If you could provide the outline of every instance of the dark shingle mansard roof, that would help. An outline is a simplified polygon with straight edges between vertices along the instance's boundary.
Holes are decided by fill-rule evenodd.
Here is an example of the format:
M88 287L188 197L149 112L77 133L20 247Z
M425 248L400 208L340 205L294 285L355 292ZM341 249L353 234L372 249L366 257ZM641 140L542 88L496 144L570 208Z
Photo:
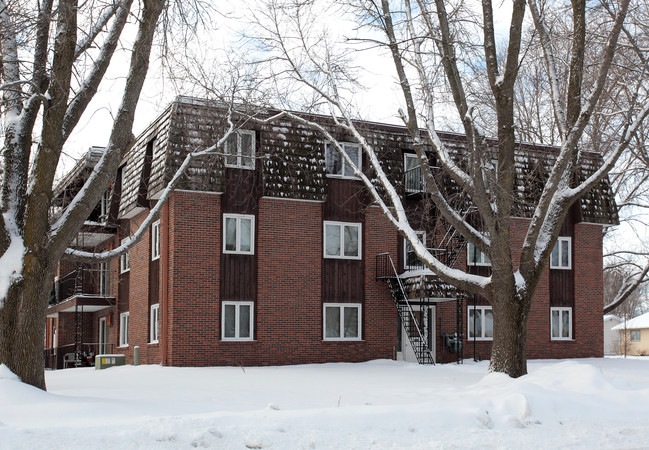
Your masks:
M203 100L180 97L141 134L123 160L123 183L119 217L123 217L138 207L138 193L143 180L146 147L153 139L153 155L146 195L149 199L156 199L189 152L203 149L214 144L227 128L223 110ZM262 125L252 122L238 124L244 129L257 130L256 141L257 167L261 166L263 196L308 200L323 201L327 194L324 154L324 139L319 133L287 119L281 119L272 124ZM529 217L540 194L542 186L556 157L557 150L553 147L522 144L516 155L516 170L517 216ZM377 151L387 174L394 180L398 189L402 190L403 166L402 152L412 150L413 146L411 138L403 127L359 121L359 128L367 140ZM227 191L222 155L213 155L193 162L179 188L184 189L214 192ZM582 221L603 224L618 224L617 210L608 180L606 177L598 186L586 194L579 202ZM601 155L582 151L577 181L583 180L601 164ZM465 148L463 135L440 133L441 137L448 147L453 157L459 160ZM343 141L353 140L330 125L330 118L319 117L335 137Z

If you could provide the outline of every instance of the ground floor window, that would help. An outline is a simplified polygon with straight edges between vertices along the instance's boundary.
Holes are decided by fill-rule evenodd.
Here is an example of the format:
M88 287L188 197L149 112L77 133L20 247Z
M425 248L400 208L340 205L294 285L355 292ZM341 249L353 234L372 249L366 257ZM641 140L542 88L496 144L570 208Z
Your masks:
M361 304L348 303L325 303L323 307L324 309L324 340L360 340L361 332Z
M150 343L159 343L159 304L155 304L151 306L150 313Z
M551 317L551 340L567 340L572 339L572 308L568 307L554 307L550 309Z
M630 333L630 338L631 342L640 342L640 330L631 330Z
M228 301L222 303L222 340L253 340L253 302L234 302Z
M119 346L124 347L129 345L128 341L129 333L129 312L125 312L120 314L120 323Z
M493 311L491 306L470 306L468 309L468 335L470 339L483 340L493 340Z

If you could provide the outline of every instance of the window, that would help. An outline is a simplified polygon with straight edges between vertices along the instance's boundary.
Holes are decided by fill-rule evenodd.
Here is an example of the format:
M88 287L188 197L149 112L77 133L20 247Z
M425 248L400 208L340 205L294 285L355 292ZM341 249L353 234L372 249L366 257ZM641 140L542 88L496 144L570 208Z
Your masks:
M129 312L125 312L120 314L120 323L119 346L121 347L125 347L129 345L128 341L129 333Z
M551 315L551 340L568 340L572 339L572 308L568 307L554 307L550 309Z
M332 222L324 221L324 258L361 259L361 224L337 222Z
M550 268L553 269L565 269L563 270L571 269L571 237L558 237L550 256Z
M408 240L404 238L404 267L407 271L409 269L414 269L424 267L414 252L411 244ZM421 242L426 246L425 235L425 231L415 231L415 233Z
M325 153L326 161L326 171L329 176L332 176L344 178L356 178L353 169L344 159L336 147L332 144L326 144L326 149ZM344 143L340 143L341 146L357 168L361 170L362 153L359 144Z
M468 335L470 339L483 340L493 340L493 311L491 306L470 306L468 309Z
M630 338L631 342L640 342L640 330L630 330Z
M255 168L255 132L248 130L240 130L231 134L227 139L225 145L225 163L226 167L249 169L251 170Z
M324 303L324 340L360 340L361 332L361 316L360 312L361 304L349 304L345 303L341 304L329 303Z
M128 250L121 254L120 259L120 273L124 273L130 270L130 250ZM124 244L128 242L128 239L123 239L120 244Z
M467 248L467 265L472 266L491 266L490 260L488 256L475 247L475 245L469 242Z
M110 211L110 190L107 190L102 196L101 200L100 201L100 217L99 221L104 223L107 219Z
M410 193L423 192L423 180L418 155L411 153L404 153L404 181L406 192Z
M153 304L150 309L150 343L159 343L159 304Z
M151 259L156 260L160 258L160 221L158 220L152 224L151 229Z
M99 294L104 296L108 294L109 289L108 270L108 262L103 262L99 264Z
M248 215L224 214L224 236L223 249L224 253L254 254L254 216Z
M222 307L222 340L253 340L253 302L223 302Z

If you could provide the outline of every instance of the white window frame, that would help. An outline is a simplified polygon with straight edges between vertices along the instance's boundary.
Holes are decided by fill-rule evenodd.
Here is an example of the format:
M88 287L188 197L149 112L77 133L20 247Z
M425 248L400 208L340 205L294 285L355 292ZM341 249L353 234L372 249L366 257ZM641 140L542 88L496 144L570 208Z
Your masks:
M223 253L234 254L254 254L255 248L255 215L229 214L223 214L223 231L222 235L223 245ZM247 219L251 220L250 237L250 251L241 251L241 219ZM236 250L229 250L226 248L227 244L226 236L227 230L227 219L236 219Z
M109 289L109 267L108 262L104 261L104 262L99 263L99 288L98 290L100 295L104 296L108 295Z
M640 342L641 340L641 330L629 330L630 332L630 342ZM634 339L634 335L638 336L637 337L637 339Z
M491 263L487 255L478 249L475 245L468 241L467 250L467 266L477 266L490 267ZM478 257L474 262L471 257L472 251L475 251Z
M153 344L159 342L159 304L153 304L150 308L150 338L149 342Z
M404 171L404 181L405 189L407 193L415 193L424 191L423 182L423 174L421 174L421 168L418 155L415 153L404 153L404 163L403 167ZM405 178L407 170L407 159L412 159L416 160L416 167L411 168L412 170L419 169L420 173L421 186L414 188L412 186L408 186Z
M484 305L475 305L477 306L470 305L467 310L467 340L474 341L472 340L481 341L492 341L494 336L486 336L486 311L492 311L492 325L491 329L493 334L493 310L492 306ZM470 316L471 316L471 311L475 309L479 313L480 317L480 328L481 336L470 336L473 328L473 321Z
M323 303L323 332L322 336L324 341L362 341L362 305L359 303ZM357 308L357 326L358 336L354 337L344 337L344 308ZM335 337L327 337L326 332L326 328L327 324L326 320L327 316L326 314L327 308L339 308L339 316L340 332L341 336Z
M403 240L404 245L403 246L404 254L403 252L404 260L404 269L407 270L418 267L419 266L413 266L408 264L408 253L413 250L413 249L409 241L405 237ZM422 243L426 246L426 235L425 231L417 230L415 233Z
M256 138L256 133L252 130L237 130L231 134L236 136L237 144L236 153L230 151L230 138L226 139L224 146L224 163L226 167L250 170L255 170ZM247 135L251 137L251 155L242 155L242 135ZM234 164L228 162L228 157L236 157L238 161ZM250 166L243 164L244 159L251 159L251 164Z
M130 271L130 249L120 255L120 273L125 273ZM125 243L129 240L127 239L122 239L120 245Z
M106 221L110 212L110 201L109 203L110 195L110 190L106 190L108 191L105 191L101 198L100 203L100 222L102 221Z
M570 270L572 267L572 254L571 237L559 236L550 254L550 269ZM563 246L560 244L563 242L568 242L568 265L566 266L562 265L563 255ZM553 256L555 253L555 248L557 251L557 264L553 263Z
M161 251L160 234L160 220L156 220L151 226L151 261L156 260L160 258Z
M221 337L223 341L254 341L254 302L248 301L223 301L221 305ZM225 321L226 305L235 305L235 337L225 337ZM241 306L248 306L250 311L249 318L249 327L250 335L247 337L240 337L240 312Z
M129 347L129 329L130 313L128 312L120 313L119 343L119 347Z
M347 259L358 260L362 259L362 224L360 223L330 221L323 221L323 257L330 259ZM344 227L355 227L358 231L358 241L357 256L348 256L344 254ZM327 226L337 226L339 230L340 246L340 254L336 255L331 255L327 253Z
M325 143L325 151L326 173L328 177L331 177L345 179L358 179L354 173L352 168L347 163L344 158L339 152L336 146L330 143ZM346 142L340 142L339 144L348 155L347 148L354 148L357 150L358 158L356 165L359 171L362 171L362 147L358 144ZM329 172L329 163L331 152L336 152L336 154L340 156L341 164L340 173L333 173ZM347 173L347 171L351 171L351 173Z
M573 340L573 328L572 307L550 307L550 332L551 340ZM553 316L553 312L559 311L559 319L558 336L553 336L553 322L552 324ZM568 336L566 337L563 336L563 315L567 313L569 316L568 320L569 328Z

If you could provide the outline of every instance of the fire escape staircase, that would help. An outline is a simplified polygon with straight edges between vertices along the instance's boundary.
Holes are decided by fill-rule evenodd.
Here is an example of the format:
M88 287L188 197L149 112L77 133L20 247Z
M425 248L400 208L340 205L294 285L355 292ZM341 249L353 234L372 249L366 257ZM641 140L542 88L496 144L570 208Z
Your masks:
M403 284L401 280L389 252L377 255L377 267L382 267L381 274L376 277L387 281L403 327L406 331L409 341L420 364L435 364L432 351L428 346L428 341L426 333L422 328L409 301Z

